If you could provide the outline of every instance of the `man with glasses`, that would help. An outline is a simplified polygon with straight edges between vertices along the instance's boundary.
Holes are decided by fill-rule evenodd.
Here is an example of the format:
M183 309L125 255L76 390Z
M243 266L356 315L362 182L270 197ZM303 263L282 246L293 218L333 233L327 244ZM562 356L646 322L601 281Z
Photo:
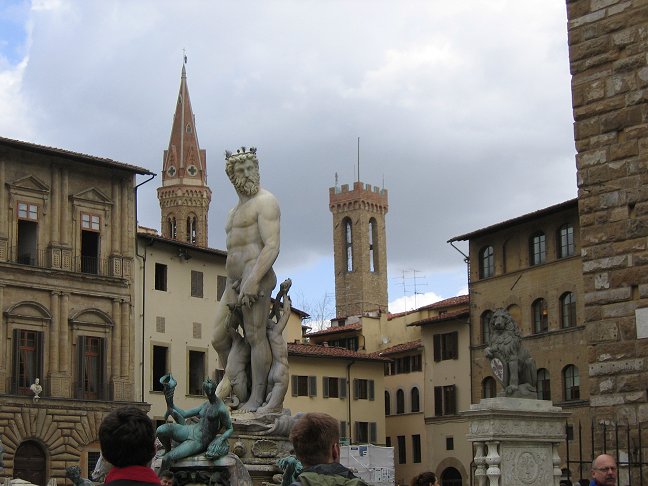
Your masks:
M607 454L602 454L597 456L592 463L592 479L590 482L590 486L616 486L617 482L617 467L615 459L611 456Z

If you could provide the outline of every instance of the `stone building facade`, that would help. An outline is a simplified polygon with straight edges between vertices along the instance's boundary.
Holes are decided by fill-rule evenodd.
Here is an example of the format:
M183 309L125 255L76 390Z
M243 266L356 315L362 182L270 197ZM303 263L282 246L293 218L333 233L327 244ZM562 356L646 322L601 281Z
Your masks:
M133 401L134 340L132 307L134 298L133 271L135 232L135 175L154 175L145 169L110 160L8 139L0 138L0 310L0 434L4 445L5 475L17 475L32 458L39 467L31 472L37 475L39 485L51 477L63 478L65 466L87 462L87 453L98 450L95 443L99 419L118 402ZM38 378L43 389L40 400L34 404L30 387Z
M341 317L362 315L368 312L386 312L388 303L385 216L388 210L388 191L357 181L350 190L348 185L329 188L329 208L333 215L333 234L336 307L336 316Z
M648 398L646 388L648 377L648 221L648 24L648 3L643 1L600 0L567 0L568 28L575 138L584 286L584 321L588 349L590 401L592 413L597 422L627 423L634 427L648 420ZM639 438L632 432L629 445L621 438L620 453L626 456L638 443L648 444L648 437Z
M450 241L469 241L470 289L470 335L472 402L477 403L483 398L491 398L502 392L494 377L484 353L489 334L488 325L490 317L497 308L505 308L519 325L524 346L529 350L536 363L538 383L538 398L548 400L572 414L568 422L575 432L582 425L581 445L570 443L570 456L572 460L580 454L590 461L590 397L588 340L584 317L585 300L583 289L581 250L581 234L579 228L578 201L574 199L450 239ZM564 462L567 455L564 444L560 451ZM571 474L576 474L578 468L574 466Z

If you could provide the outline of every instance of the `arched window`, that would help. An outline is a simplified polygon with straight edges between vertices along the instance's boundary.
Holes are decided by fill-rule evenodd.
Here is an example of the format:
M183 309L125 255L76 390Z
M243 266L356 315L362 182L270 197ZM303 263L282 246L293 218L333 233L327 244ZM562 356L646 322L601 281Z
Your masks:
M533 333L539 333L548 331L548 314L546 302L544 299L541 298L534 301L532 305L533 323Z
M529 261L530 265L536 265L544 263L546 259L546 242L545 233L539 232L532 235L529 240Z
M576 400L580 400L579 379L579 372L577 367L573 365L567 365L563 370L563 383L564 399L565 401Z
M487 278L493 276L495 271L494 260L494 251L492 246L488 246L481 249L479 253L479 278L482 279Z
M565 292L560 298L560 307L561 323L561 327L564 328L574 327L576 324L576 298L573 292Z
M343 222L344 234L345 247L346 255L346 271L349 272L353 271L353 262L352 239L352 223L349 218L345 218Z
M485 378L482 382L482 398L492 398L496 397L496 382L494 378L489 376Z
M196 243L196 220L195 216L189 216L187 219L187 230L186 241L191 243L194 244Z
M391 414L391 410L390 393L387 391L384 392L385 410L385 415L387 416Z
M490 310L487 310L482 313L480 318L481 326L481 344L488 344L490 339L490 321L494 313Z
M418 387L413 387L411 391L411 412L420 412L419 393Z
M396 409L397 407L396 413L399 414L403 414L405 409L404 404L404 393L402 389L397 390L396 403Z
M546 368L542 368L537 370L537 398L540 400L551 400L550 381L550 377L549 372Z
M168 224L169 238L174 239L178 238L177 237L177 228L176 221L175 217L169 217L168 220Z
M375 218L370 218L369 223L369 232L368 236L369 240L369 266L370 272L375 272L379 271L378 250L378 234L377 223Z
M575 254L574 230L573 225L568 223L560 227L557 233L557 241L558 257L563 258L571 256Z

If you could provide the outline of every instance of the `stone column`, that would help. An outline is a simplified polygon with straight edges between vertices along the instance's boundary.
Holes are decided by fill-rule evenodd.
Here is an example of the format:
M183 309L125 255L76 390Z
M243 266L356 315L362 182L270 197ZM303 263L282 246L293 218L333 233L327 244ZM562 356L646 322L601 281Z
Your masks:
M121 219L121 194L119 180L113 180L112 189L113 205L111 219L111 254L113 255L121 253L121 247L120 249L121 240L120 236L122 223Z
M59 296L59 292L51 292L50 297L50 306L52 317L51 326L49 336L49 373L52 374L57 372L59 368L59 350L60 344L59 339L60 315Z
M8 355L8 337L6 334L7 327L4 316L0 313L0 394L7 392L6 388L7 366L6 358ZM0 309L4 309L4 285L0 285ZM2 161L0 161L0 166L2 165ZM0 188L0 194L2 191Z
M73 215L68 209L68 174L66 169L62 169L61 179L60 188L61 186L60 195L60 243L64 245L70 245L70 225Z
M506 486L520 484L527 486L559 486L561 474L558 446L565 438L565 420L570 414L558 407L554 407L550 401L517 398L499 397L498 398L482 399L479 404L473 404L469 411L461 413L469 419L468 441L475 443L475 454L474 461L476 465L475 478L479 486Z
M129 244L130 225L134 222L130 219L130 215L133 214L130 210L129 205L129 191L128 184L126 184L126 180L122 180L120 184L121 192L121 201L120 205L121 221L120 229L121 237L121 244L120 251L122 255L131 255L132 250Z
M129 302L121 302L121 329L122 327L121 336L121 364L120 377L127 378L129 373L130 355L130 334L129 329L130 325L130 321L129 317L130 313L130 307Z
M70 356L68 315L69 309L69 294L62 294L60 302L60 312L59 341L60 345L59 352L59 365L58 370L64 373L69 373L71 356Z
M5 163L4 159L0 158L0 181L4 181L0 186L0 261L7 261L9 249L8 246L8 233L7 210L6 202L7 198L5 186L4 182L6 181L5 167Z
M120 376L121 347L121 316L119 299L114 299L112 305L112 315L114 322L112 340L112 365L111 369L112 379L114 380Z

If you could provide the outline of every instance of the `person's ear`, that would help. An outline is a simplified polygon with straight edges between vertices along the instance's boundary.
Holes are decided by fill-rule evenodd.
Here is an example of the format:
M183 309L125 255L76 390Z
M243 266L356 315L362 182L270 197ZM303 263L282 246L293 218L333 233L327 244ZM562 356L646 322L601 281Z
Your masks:
M340 456L340 446L338 442L337 441L333 443L332 448L332 458L334 462L339 462Z

